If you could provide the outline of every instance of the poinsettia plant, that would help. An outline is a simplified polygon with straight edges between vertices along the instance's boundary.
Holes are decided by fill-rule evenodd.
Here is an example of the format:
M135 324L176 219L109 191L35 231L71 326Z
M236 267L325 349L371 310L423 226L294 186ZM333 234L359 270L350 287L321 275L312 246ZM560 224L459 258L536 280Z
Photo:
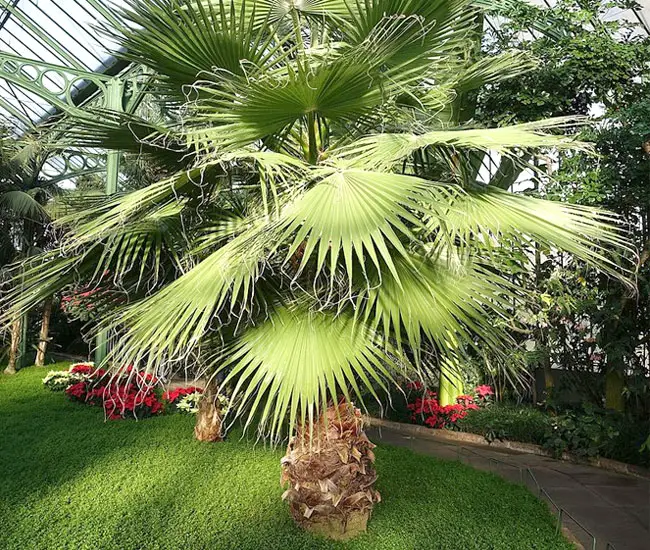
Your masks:
M407 389L415 391L415 401L407 403L407 407L411 414L410 418L412 422L422 424L435 429L455 429L458 421L466 417L469 411L478 409L489 404L490 399L494 392L490 386L482 385L475 388L473 395L459 395L454 404L440 405L437 393L429 390L425 390L421 382L415 381L408 384Z
M118 291L107 281L102 281L101 285L87 286L76 286L67 288L62 294L61 301L61 309L68 318L72 320L88 321L101 319L107 312L124 301L124 297L122 293Z
M55 380L60 380L59 385L66 379L69 383L64 391L71 400L89 405L102 406L108 419L134 418L142 418L159 414L163 412L163 403L160 399L156 387L159 380L150 374L138 371L132 366L127 366L119 369L115 375L108 377L106 372L102 369L96 369L93 363L82 363L71 366L69 370L63 374L44 379L46 385L53 385Z

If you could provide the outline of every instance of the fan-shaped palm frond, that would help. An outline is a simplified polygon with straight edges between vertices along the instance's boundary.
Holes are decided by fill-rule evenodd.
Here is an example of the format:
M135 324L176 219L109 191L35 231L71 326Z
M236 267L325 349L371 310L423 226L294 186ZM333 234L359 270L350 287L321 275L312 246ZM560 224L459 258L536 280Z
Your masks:
M184 101L185 86L193 85L198 80L211 80L216 82L261 71L272 66L289 53L280 48L282 42L278 43L273 32L263 25L255 25L255 17L245 9L248 3L253 11L255 2L242 2L240 6L230 2L204 2L200 1L162 2L155 0L127 0L124 7L119 10L120 16L125 22L125 26L108 31L125 50L122 56L131 61L148 66L154 70L160 83L176 101Z
M616 263L611 255L606 252L607 248L618 250L626 249L630 255L634 254L624 234L615 230L616 216L600 209L547 201L486 186L482 189L474 189L467 192L459 192L442 218L430 218L427 226L438 242L456 242L468 247L473 242L480 242L482 246L499 246L501 237L506 236L522 238L524 242L536 241L549 247L564 250L614 276L619 276L627 268Z
M352 400L352 395L363 403L363 397L359 382L377 398L374 388L375 383L386 390L393 377L389 363L395 371L395 361L390 359L384 350L375 345L372 331L346 315L335 316L324 312L312 311L303 304L276 308L264 323L246 330L228 353L228 359L220 368L229 370L223 385L234 384L232 400L240 403L237 411L248 414L247 424L255 419L273 436L279 435L286 419L292 427L298 419L302 424L312 423L327 406L328 401L338 402L340 395Z
M29 193L19 190L6 191L0 194L0 214L10 217L29 219L41 222L49 220L48 214L42 205Z
M396 258L395 265L399 280L388 275L360 295L360 305L365 319L371 321L371 326L381 327L380 333L387 338L394 337L400 347L404 341L419 358L423 336L442 356L454 352L462 346L471 347L485 345L495 349L506 343L507 337L502 331L495 329L493 319L500 316L507 317L506 308L516 296L516 289L498 273L467 262L455 263L450 259L411 255L408 259Z
M226 314L233 312L239 315L245 315L245 310L249 307L254 284L261 275L264 262L274 244L274 236L279 233L275 225L262 222L231 240L174 281L151 296L129 306L114 318L108 319L103 323L115 329L125 325L129 329L115 355L117 361L144 361L153 371L167 361L182 358L198 346L210 328L215 317L225 309ZM169 311L175 312L170 317Z
M425 189L429 192L436 191L441 195L446 194L443 187L437 189L428 182L414 177L386 173L347 170L335 172L325 178L287 209L285 216L289 221L286 234L296 232L288 254L290 258L300 246L304 246L300 268L301 272L317 248L316 275L322 270L328 255L330 271L333 275L341 254L350 280L353 276L355 254L361 266L366 266L365 253L380 270L380 258L399 281L389 246L402 255L406 255L406 249L399 238L414 239L409 226L418 225L418 220L414 213L423 211L421 204Z

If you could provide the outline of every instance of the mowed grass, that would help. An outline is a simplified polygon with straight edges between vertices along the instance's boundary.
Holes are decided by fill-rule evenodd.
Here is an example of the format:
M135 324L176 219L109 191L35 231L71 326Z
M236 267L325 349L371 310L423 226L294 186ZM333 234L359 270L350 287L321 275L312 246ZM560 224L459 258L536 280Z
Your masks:
M384 500L376 506L367 534L345 545L310 536L295 526L281 497L279 460L282 453L232 436L223 444L202 444L192 439L193 416L171 415L139 421L104 421L102 410L69 402L63 394L49 392L40 383L47 370L31 367L11 377L0 376L0 549L178 549L245 550L350 548L355 549L465 549L568 549L573 547L555 532L553 521L545 506L523 488L509 484L495 476L459 464L416 455L405 449L387 447L377 448L378 487Z

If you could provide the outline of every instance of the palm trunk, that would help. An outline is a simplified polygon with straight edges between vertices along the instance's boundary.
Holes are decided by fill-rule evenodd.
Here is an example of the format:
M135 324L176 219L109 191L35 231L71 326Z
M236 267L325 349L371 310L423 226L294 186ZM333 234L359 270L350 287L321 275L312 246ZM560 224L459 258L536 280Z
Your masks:
M282 497L289 502L292 516L299 525L312 532L337 540L348 540L365 531L375 503L380 501L380 494L373 489L377 477L374 466L373 444L367 438L363 430L363 421L360 411L348 403L343 402L337 406L331 406L315 425L300 426L289 443L286 456L282 460L282 484L288 487Z
M46 299L44 303L43 313L40 332L35 364L37 366L44 366L49 337L49 331L53 300L51 296L50 298Z
M439 404L445 406L455 404L458 396L463 394L463 379L459 363L451 366L443 362L440 368L440 379L438 397Z
M22 329L23 317L17 317L12 324L11 329L11 338L8 362L8 365L4 371L5 374L14 374L18 371L16 369L19 357L19 352Z
M197 440L207 442L216 442L223 441L222 424L222 412L218 401L218 397L216 389L213 384L208 384L199 405L194 433Z

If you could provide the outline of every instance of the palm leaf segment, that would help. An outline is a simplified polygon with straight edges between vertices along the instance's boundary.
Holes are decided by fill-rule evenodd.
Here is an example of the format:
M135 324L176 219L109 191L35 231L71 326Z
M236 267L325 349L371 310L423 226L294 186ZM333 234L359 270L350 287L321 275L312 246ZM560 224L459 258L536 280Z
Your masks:
M264 324L246 331L230 351L230 357L222 368L230 370L224 384L234 383L233 401L239 401L239 412L248 411L248 424L258 415L258 420L269 429L270 434L278 434L287 418L293 427L298 419L303 424L318 418L318 411L327 408L328 401L338 402L340 395L350 400L353 396L363 402L361 387L370 389L376 398L374 384L386 389L386 383L392 380L392 374L386 366L390 360L385 352L375 346L372 332L346 315L336 316L323 312L311 311L303 305L278 307Z
M276 434L285 415L294 420L313 416L330 399L389 377L391 364L399 363L400 350L410 348L417 359L422 353L453 355L466 345L497 347L503 338L491 320L508 314L503 302L518 293L490 264L489 248L506 235L524 242L534 240L565 249L578 258L616 272L604 249L626 244L611 228L612 218L602 212L511 195L435 170L423 170L413 157L429 151L455 163L461 151L499 151L505 155L536 147L584 147L550 131L568 125L566 120L495 129L455 128L437 122L432 107L448 112L457 92L525 70L531 65L518 54L473 63L465 58L465 42L477 15L465 0L333 0L248 2L129 0L122 16L133 24L113 30L129 58L152 68L169 120L137 126L174 139L157 142L162 149L184 138L192 146L191 167L145 189L106 201L74 220L60 257L48 256L46 267L26 271L22 294L13 291L3 303L16 300L4 322L38 296L81 272L92 278L106 269L137 281L133 302L118 307L104 322L122 335L113 359L140 362L152 370L182 364L195 352L216 353L222 367L253 418L257 413ZM164 249L138 244L146 232L159 232L161 223L182 227ZM149 255L149 265L164 264L164 273L139 284L146 273L136 259ZM117 145L119 119L112 120L104 142ZM101 139L102 125L92 127L92 139ZM328 285L318 284L327 273Z

